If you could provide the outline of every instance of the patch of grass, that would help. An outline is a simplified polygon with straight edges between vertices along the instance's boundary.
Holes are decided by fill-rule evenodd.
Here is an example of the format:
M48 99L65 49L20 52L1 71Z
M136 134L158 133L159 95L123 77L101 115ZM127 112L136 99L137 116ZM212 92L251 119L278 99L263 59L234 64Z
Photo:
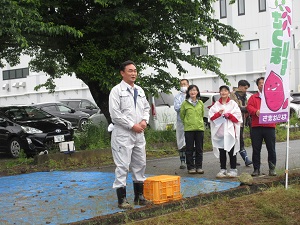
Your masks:
M28 165L33 164L33 158L28 158L24 152L25 151L21 150L19 157L13 160L8 160L5 164L5 166L7 169L15 167L24 165Z
M76 134L74 138L75 145L78 150L90 150L106 148L110 146L110 133L108 133L106 127L104 126L97 126L92 124L88 124L86 128L87 128L85 131L77 133Z
M300 184L290 185L288 191L281 186L275 187L263 192L230 199L226 198L216 199L211 203L207 205L195 207L195 208L172 213L140 221L126 223L132 225L138 224L141 225L149 225L156 224L165 225L174 224L178 225L189 224L202 224L206 225L217 224L229 225L248 224L254 225L265 224L282 224L291 225L298 224L300 220L300 214L298 213L300 209Z

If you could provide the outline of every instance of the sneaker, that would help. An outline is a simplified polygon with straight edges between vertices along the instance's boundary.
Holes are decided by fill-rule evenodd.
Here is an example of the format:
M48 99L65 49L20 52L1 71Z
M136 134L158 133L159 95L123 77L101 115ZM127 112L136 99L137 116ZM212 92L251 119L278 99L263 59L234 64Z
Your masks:
M225 178L227 176L227 172L226 169L221 169L220 172L215 176L218 178Z
M227 176L231 178L233 178L237 177L237 171L238 173L237 169L230 169L229 173L227 173Z
M277 176L277 174L275 170L274 169L270 169L269 172L269 176Z
M198 174L204 174L204 170L201 168L197 168L196 171Z
M197 173L196 169L191 169L187 171L189 172L187 173L192 174L196 174Z

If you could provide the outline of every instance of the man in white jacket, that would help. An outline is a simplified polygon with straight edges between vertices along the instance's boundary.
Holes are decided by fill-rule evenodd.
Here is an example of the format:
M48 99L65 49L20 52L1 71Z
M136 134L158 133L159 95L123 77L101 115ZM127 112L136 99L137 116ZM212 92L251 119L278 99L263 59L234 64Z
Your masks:
M128 202L126 198L126 181L130 166L132 173L132 177L134 188L134 203L137 205L145 205L149 203L143 196L143 186L145 178L146 159L144 130L146 129L150 114L150 107L142 88L134 84L137 77L137 70L133 61L126 61L120 65L120 72L123 78L123 80L111 90L109 97L109 110L114 127L112 131L111 140L112 153L115 165L116 165L115 174L115 180L112 187L117 190L118 204L119 208L127 209L131 209L132 207Z
M174 108L177 113L176 130L176 135L177 145L180 157L181 164L180 169L184 169L186 168L184 164L185 162L185 149L186 145L185 143L184 126L180 118L180 110L182 102L185 100L186 96L186 92L189 86L189 82L187 79L184 79L180 80L180 92L175 96L174 101Z

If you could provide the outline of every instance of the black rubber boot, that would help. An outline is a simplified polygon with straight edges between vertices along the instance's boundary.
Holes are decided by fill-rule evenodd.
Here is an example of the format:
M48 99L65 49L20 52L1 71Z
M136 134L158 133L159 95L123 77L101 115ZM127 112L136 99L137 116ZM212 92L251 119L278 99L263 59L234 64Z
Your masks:
M275 165L271 162L270 161L268 162L269 166L269 176L277 176L277 174L275 170L276 166L277 165Z
M260 170L258 169L254 169L253 174L252 172L251 176L259 176L260 174Z
M244 149L240 151L239 152L244 161L246 166L250 166L252 163L252 162L247 155L247 153L245 149Z
M118 207L122 209L133 209L133 206L129 204L126 198L126 187L120 187L122 188L118 188L116 189L118 200Z
M185 153L186 148L184 146L183 148L179 150L179 155L181 163L180 168L181 169L185 169L186 168L185 163L186 160Z
M151 202L145 199L143 194L143 190L144 184L143 182L133 182L134 188L134 196L135 194L134 200L134 204L137 205L147 205L151 204Z

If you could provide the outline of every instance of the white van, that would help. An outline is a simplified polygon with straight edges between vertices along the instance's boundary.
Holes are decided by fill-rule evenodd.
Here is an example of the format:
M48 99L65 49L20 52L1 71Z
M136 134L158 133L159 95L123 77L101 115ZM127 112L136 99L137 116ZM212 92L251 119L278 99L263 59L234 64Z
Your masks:
M200 92L200 98L204 104L204 122L207 128L208 126L209 128L209 119L208 112L210 108L214 103L220 99L220 94L217 92Z
M158 130L172 130L176 129L176 124L177 114L175 110L174 109L174 96L172 93L168 94L161 92L157 96L159 97L151 96L148 98L151 109L150 114L149 124L148 124L151 129Z

